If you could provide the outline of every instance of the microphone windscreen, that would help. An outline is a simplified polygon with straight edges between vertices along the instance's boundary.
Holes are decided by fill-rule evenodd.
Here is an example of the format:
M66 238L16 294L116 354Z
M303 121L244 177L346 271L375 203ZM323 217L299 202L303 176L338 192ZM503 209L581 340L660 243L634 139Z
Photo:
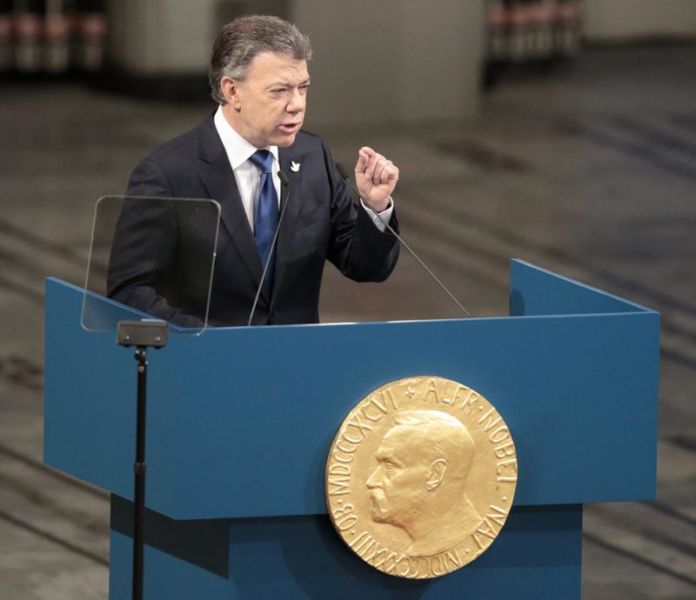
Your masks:
M285 173L284 172L284 171L279 169L278 172L279 179L280 179L283 185L288 186L289 186L289 179Z

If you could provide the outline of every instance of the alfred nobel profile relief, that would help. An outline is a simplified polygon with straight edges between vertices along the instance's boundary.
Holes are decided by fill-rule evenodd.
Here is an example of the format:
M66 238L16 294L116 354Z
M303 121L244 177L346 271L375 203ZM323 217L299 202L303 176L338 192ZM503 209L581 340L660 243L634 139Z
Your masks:
M372 503L370 517L376 523L388 524L401 529L409 536L410 544L401 551L409 556L430 556L453 548L480 526L484 520L467 496L467 480L476 450L474 439L461 421L448 413L436 410L406 410L395 415L395 423L385 434L380 443L376 454L377 466L371 473L366 483Z
M326 468L326 495L328 512L335 529L351 551L369 565L386 574L411 579L426 579L444 576L466 566L485 552L501 533L513 503L518 474L517 456L510 429L494 406L476 390L456 381L430 375L421 375L391 381L374 390L357 403L342 422L329 451Z

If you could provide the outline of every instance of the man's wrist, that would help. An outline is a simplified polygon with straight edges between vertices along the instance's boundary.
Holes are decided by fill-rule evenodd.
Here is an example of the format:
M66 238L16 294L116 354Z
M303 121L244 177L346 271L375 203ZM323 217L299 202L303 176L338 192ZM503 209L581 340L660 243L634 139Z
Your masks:
M384 233L387 227L387 223L391 220L394 205L392 200L390 197L388 205L384 210L378 212L371 208L361 197L360 203L366 213L380 232Z
M391 207L393 203L391 197L387 198L385 203L381 206L374 205L361 197L361 200L364 206L369 209L378 214L379 214L387 210Z

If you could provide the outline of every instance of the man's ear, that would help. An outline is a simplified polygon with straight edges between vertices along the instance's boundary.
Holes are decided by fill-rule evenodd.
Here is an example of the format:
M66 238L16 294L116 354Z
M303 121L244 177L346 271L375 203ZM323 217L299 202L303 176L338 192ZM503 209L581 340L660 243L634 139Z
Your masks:
M428 478L426 482L426 489L429 491L433 491L441 484L444 479L447 466L447 461L441 458L436 460L431 464Z
M239 93L239 81L226 76L223 76L220 81L221 92L228 105L238 112L241 108Z

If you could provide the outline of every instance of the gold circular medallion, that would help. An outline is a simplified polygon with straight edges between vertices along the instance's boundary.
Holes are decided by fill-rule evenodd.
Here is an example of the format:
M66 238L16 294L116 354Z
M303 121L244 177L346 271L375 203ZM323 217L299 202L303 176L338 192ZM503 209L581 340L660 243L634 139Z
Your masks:
M338 533L353 552L373 567L390 575L418 579L438 577L458 569L480 556L491 544L503 527L513 502L518 470L514 443L509 429L494 407L476 391L455 381L433 376L420 376L394 381L379 388L360 401L344 420L331 446L326 469L326 494L329 514Z

